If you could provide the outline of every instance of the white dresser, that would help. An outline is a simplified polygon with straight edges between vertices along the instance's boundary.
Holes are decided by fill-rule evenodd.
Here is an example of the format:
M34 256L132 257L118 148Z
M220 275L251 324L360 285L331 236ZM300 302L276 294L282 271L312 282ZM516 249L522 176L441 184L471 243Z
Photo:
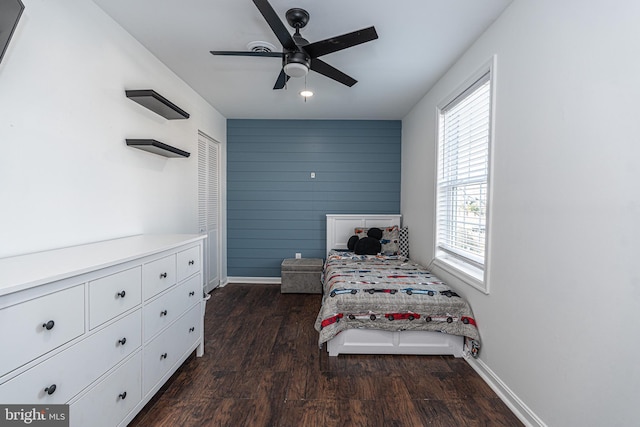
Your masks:
M126 426L195 349L198 357L204 353L203 327L204 315L202 263L204 235L140 235L84 245L0 259L0 401L4 404L70 404L70 426Z

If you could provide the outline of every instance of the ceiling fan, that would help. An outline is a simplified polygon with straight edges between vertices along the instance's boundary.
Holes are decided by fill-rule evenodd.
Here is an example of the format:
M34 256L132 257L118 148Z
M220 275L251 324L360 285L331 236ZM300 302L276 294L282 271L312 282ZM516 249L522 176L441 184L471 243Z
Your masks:
M252 51L209 51L214 55L266 57L278 57L282 59L282 68L273 89L283 89L290 77L302 77L312 70L347 86L352 87L357 81L351 77L318 58L323 55L335 52L377 39L378 37L374 26L309 44L309 42L300 35L300 29L305 27L309 20L309 13L303 9L297 8L290 9L285 13L288 24L296 30L292 36L267 0L252 0L261 13L282 45L284 52L274 52L267 49Z

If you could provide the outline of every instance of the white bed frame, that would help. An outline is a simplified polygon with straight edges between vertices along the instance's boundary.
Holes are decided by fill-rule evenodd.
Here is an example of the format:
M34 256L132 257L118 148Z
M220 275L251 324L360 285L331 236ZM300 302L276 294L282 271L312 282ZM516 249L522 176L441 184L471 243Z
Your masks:
M404 331L398 332L367 329L349 329L343 331L327 343L327 350L330 356L336 356L340 354L401 354L424 355L452 355L456 357L463 357L464 337L435 332L425 331ZM395 225L401 226L401 215L351 215L327 214L326 254L332 249L346 249L348 240L354 233L354 227L387 227Z

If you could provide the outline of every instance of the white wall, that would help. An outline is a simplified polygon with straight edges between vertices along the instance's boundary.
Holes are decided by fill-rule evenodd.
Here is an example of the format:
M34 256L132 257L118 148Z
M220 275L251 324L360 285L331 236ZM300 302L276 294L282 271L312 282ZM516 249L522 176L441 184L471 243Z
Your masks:
M638 426L637 403L640 399L640 364L637 359L640 348L636 318L640 310L640 273L637 267L640 237L640 55L640 1L517 0L414 108L403 122L402 215L411 232L411 255L425 264L433 258L434 153L436 105L493 55L497 54L497 95L489 260L490 295L485 295L440 271L471 301L480 329L483 344L479 364L511 394L529 422L554 426Z
M222 144L222 164L226 165L226 119L89 0L24 0L26 8L8 51L0 67L0 257L141 233L197 232L197 132L201 130ZM168 121L124 97L124 89L154 89L191 114L188 120ZM189 159L170 159L125 146L124 138L153 138L190 152Z

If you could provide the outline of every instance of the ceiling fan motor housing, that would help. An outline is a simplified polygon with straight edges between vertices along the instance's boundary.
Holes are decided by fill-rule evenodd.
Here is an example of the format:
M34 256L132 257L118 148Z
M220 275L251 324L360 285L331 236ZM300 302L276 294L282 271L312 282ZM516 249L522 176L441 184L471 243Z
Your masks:
M304 52L300 51L294 51L285 53L283 59L283 68L286 74L292 77L302 77L307 74L309 69L311 65L311 60L308 54Z
M305 53L300 51L291 52L285 53L283 61L284 65L292 63L298 63L303 65L309 68L311 64L311 60L309 56Z

